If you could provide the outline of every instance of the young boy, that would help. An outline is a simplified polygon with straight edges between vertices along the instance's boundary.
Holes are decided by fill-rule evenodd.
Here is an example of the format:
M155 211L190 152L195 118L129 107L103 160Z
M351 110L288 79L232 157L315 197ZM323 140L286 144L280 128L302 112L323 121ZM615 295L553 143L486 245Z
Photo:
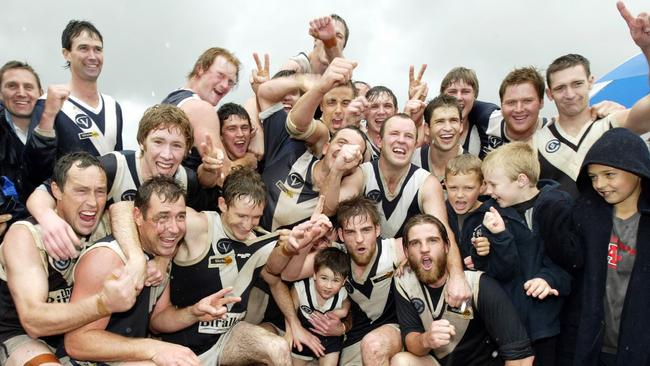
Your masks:
M316 311L323 314L330 313L341 319L346 317L350 308L350 304L344 285L350 271L350 258L346 253L334 247L330 247L322 250L316 255L314 263L314 276L295 283L291 293L294 305L303 328L308 329L312 327L308 320L311 314ZM329 337L313 334L318 337L324 349L323 356L318 357L307 346L300 352L294 349L292 353L293 365L298 366L308 365L312 359L317 358L320 366L337 365L342 346L343 336L335 336Z
M549 222L562 213L556 211L570 209L568 194L557 189L558 184L554 182L538 182L540 167L536 152L527 143L513 142L490 152L483 161L482 170L488 194L492 197L467 218L461 234L461 242L469 243L472 237L486 236L490 243L489 254L481 257L474 248L471 253L475 267L496 278L510 297L527 329L535 351L536 365L555 364L555 338L560 332L559 314L564 296L570 292L571 276L545 256L544 245L545 233L540 228L547 228Z
M482 203L479 198L484 189L483 176L481 169L481 160L474 155L468 154L461 154L449 160L446 166L445 175L445 184L447 195L446 205L449 224L456 238L460 238L461 233L464 221L470 214L480 207ZM470 254L470 246L459 242L460 249L462 258L464 258L465 266L470 269L474 269ZM489 244L486 237L472 238L472 243L477 249L480 255L489 250Z
M586 154L577 182L580 195L576 200L571 219L572 235L561 234L565 240L549 241L546 246L551 256L567 268L582 269L582 282L576 285L582 293L574 364L587 365L648 365L648 349L650 345L650 319L647 314L650 303L648 264L650 260L648 249L650 242L650 156L648 148L638 136L624 128L616 128L605 132Z

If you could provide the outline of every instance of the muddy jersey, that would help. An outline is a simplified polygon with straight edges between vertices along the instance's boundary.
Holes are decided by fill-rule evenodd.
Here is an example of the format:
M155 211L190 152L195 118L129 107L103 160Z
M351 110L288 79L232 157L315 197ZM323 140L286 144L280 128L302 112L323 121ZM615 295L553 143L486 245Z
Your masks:
M378 238L374 257L367 266L361 277L357 277L352 271L346 282L345 287L351 302L351 314L353 323L346 335L344 347L358 342L369 332L385 324L397 323L392 286L394 272L398 264L395 250L402 250L396 247L394 239L384 239Z
M233 287L232 296L242 297L240 302L228 305L228 312L226 318L199 322L176 332L162 335L163 340L187 346L197 354L202 354L215 344L221 336L245 317L250 293L277 241L277 234L266 234L244 242L231 239L232 236L222 224L219 214L215 212L202 212L208 219L208 240L204 245L204 251L199 257L191 261L183 262L175 259L172 264L170 279L170 298L173 305L180 308L193 305L206 296L213 294L226 287Z
M379 160L362 164L361 168L364 175L364 189L363 194L368 198L376 202L380 216L381 236L386 238L401 237L404 224L408 218L423 212L420 204L421 202L419 195L420 190L426 179L430 176L429 172L412 164L406 174L399 183L395 194L391 197L381 175L379 168Z

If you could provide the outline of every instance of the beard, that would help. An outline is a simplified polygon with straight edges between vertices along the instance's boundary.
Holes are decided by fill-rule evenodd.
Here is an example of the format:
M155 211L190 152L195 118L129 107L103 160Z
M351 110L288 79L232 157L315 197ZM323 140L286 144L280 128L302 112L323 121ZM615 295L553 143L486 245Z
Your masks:
M410 268L414 271L419 281L426 285L430 285L434 284L440 280L444 276L446 272L446 267L447 261L446 256L442 256L435 258L431 258L432 262L432 268L429 270L425 270L422 265L421 261L416 261L409 256L408 260Z
M366 252L365 253L361 255L353 251L349 251L349 254L353 262L358 266L362 267L366 266L370 263L374 256L376 251L376 246L372 246L374 247L370 250L366 250Z

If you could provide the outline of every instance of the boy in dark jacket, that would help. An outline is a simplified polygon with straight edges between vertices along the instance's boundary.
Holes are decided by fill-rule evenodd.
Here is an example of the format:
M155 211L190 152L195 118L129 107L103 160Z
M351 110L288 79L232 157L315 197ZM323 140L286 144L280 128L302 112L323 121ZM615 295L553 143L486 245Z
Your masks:
M474 237L486 236L490 242L489 253L482 257L475 247L470 250L475 268L484 271L498 280L515 305L533 343L536 365L553 365L555 360L555 342L560 330L559 315L564 297L570 292L571 276L545 256L544 243L546 234L539 230L559 212L537 209L542 205L548 206L548 202L563 202L564 204L551 206L570 211L569 195L557 189L558 184L554 182L538 182L540 167L535 151L527 143L513 142L490 152L483 161L482 169L487 193L492 197L467 218L461 236L461 242L466 245Z
M650 155L648 148L638 136L626 129L616 128L605 133L591 148L585 157L577 182L580 195L576 201L572 216L570 236L563 230L556 240L547 242L548 253L566 268L582 269L582 282L578 284L582 294L580 298L581 307L574 365L650 365L650 318L646 315L650 307Z

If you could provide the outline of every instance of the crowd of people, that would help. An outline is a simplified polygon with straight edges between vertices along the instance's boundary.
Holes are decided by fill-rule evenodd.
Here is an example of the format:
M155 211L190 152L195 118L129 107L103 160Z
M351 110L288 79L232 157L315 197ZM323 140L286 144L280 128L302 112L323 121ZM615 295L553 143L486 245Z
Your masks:
M296 54L271 77L268 55L253 54L257 66L250 77L251 97L241 103L219 103L240 81L240 60L229 50L213 46L200 55L188 74L186 84L143 112L137 132L138 151L123 150L123 113L117 100L98 91L103 62L103 34L89 21L71 20L62 33L62 53L70 73L69 83L42 87L37 72L25 62L8 61L0 70L0 364L9 366L100 365L650 365L650 320L644 315L650 305L647 265L650 261L650 147L639 136L650 132L650 94L628 109L610 100L589 106L589 92L594 82L588 59L575 53L557 57L542 74L534 67L515 68L505 76L499 88L500 105L477 100L480 85L474 70L459 66L447 72L435 96L423 80L427 65L409 69L408 99L400 104L390 88L353 79L356 62L343 57L350 33L344 18L334 14L309 21L313 50ZM650 63L650 15L633 16L621 1L617 7L633 41ZM549 120L540 116L545 96L557 106L557 116Z

